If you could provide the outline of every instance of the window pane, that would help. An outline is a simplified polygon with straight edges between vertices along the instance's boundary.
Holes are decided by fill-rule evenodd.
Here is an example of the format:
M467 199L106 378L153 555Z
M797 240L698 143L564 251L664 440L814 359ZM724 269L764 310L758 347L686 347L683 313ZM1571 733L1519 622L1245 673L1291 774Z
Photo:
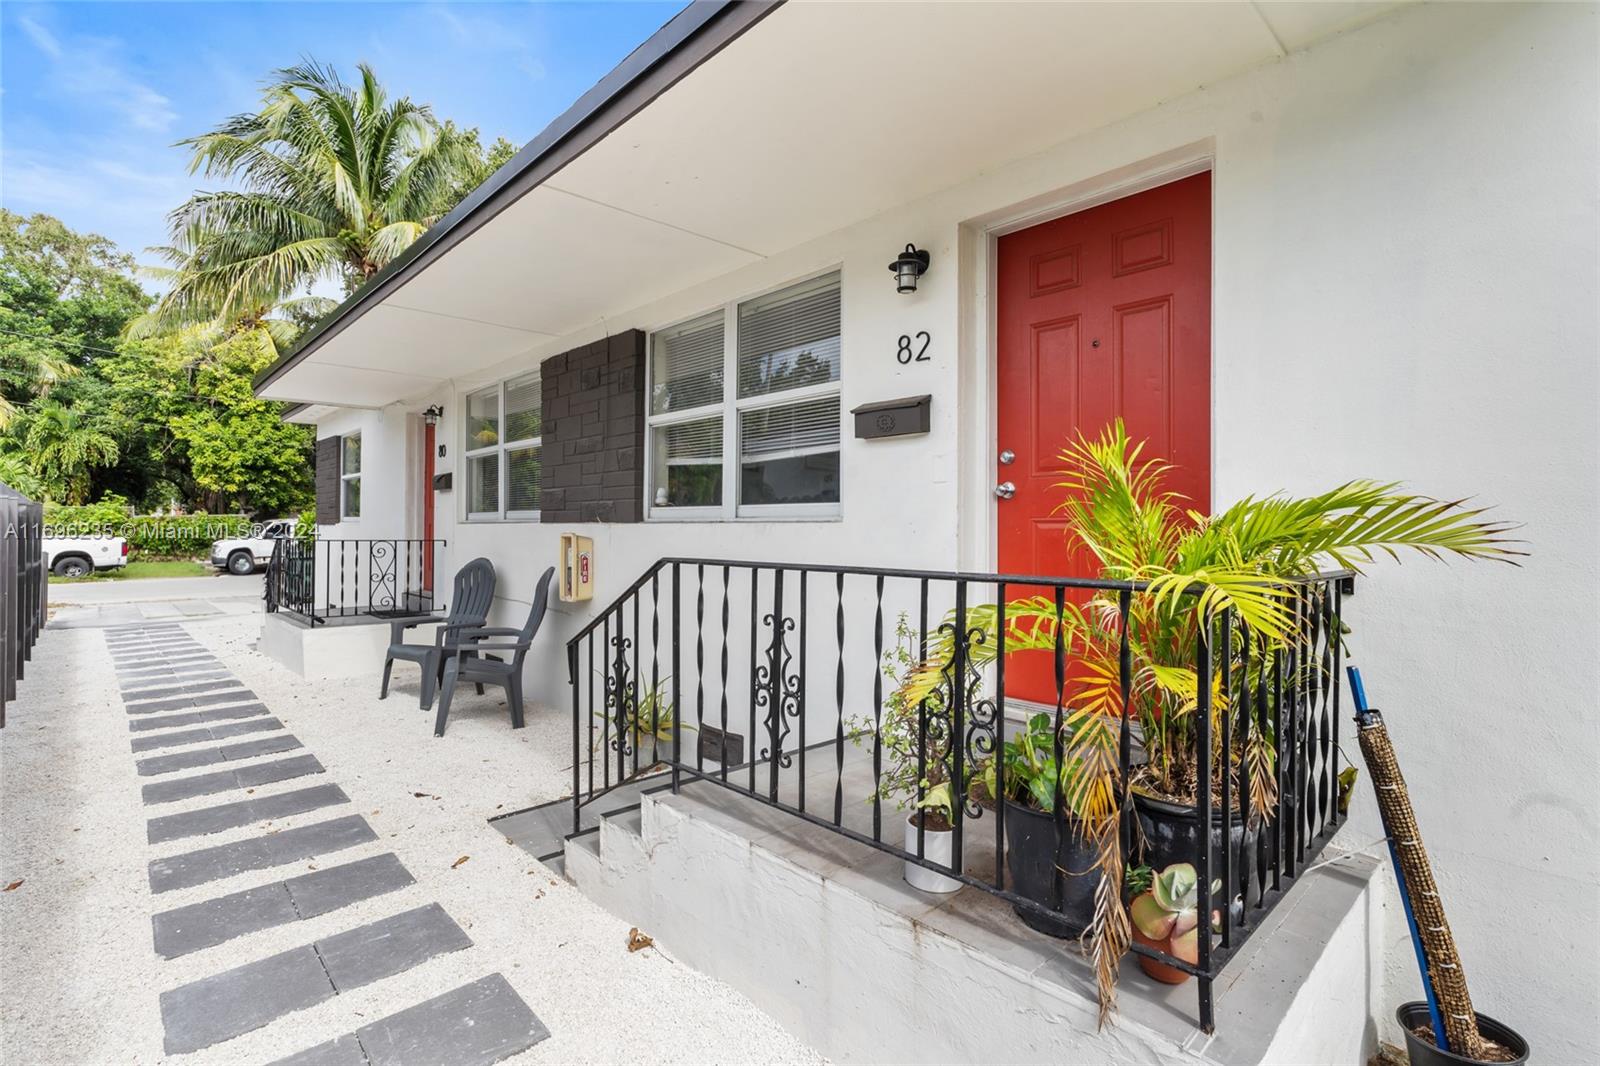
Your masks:
M654 334L652 338L652 388L651 411L657 413L690 409L721 401L723 397L724 343L724 314L718 311L695 320Z
M469 450L496 445L499 441L499 390L497 388L469 396L467 402L467 437L466 446Z
M839 499L839 398L831 397L795 404L740 413L740 504L815 503L837 503Z
M840 275L836 273L740 305L738 312L738 366L740 398L840 380Z
M498 482L499 462L498 453L471 458L468 462L469 499L468 510L473 513L496 512L500 511Z
M541 436L541 412L540 403L541 385L539 375L536 373L507 382L505 390L505 438L508 443L534 439Z
M508 450L506 454L508 482L508 511L537 511L540 505L540 447Z
M657 507L721 506L723 477L722 454L723 427L721 417L655 428L652 441L653 461L651 497Z
M361 482L359 477L343 479L343 499L342 516L346 518L358 518L360 514L360 496Z
M342 474L358 474L361 470L361 443L360 434L342 437Z

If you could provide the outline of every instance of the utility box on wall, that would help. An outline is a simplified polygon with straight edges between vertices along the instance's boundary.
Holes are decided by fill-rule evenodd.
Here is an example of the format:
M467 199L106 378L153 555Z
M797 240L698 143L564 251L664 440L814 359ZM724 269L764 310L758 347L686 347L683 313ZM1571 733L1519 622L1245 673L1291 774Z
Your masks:
M563 533L560 537L559 598L564 602L589 601L593 596L594 564L593 539L573 533Z

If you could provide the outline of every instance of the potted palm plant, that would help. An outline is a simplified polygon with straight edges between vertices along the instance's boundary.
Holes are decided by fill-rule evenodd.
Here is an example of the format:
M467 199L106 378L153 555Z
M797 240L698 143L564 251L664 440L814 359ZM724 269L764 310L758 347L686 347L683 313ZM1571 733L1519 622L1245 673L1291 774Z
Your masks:
M1293 584L1330 565L1356 570L1378 555L1411 548L1425 555L1509 560L1515 555L1506 524L1485 519L1483 510L1405 492L1396 484L1357 479L1310 497L1246 497L1214 516L1189 511L1161 485L1169 465L1143 455L1118 419L1096 438L1081 437L1064 451L1061 513L1072 541L1094 555L1103 579L1139 583L1126 620L1133 667L1130 699L1123 704L1119 656L1122 619L1117 593L1105 592L1058 609L1052 598L1039 597L1006 604L1004 642L997 640L1000 613L992 604L968 610L968 658L978 669L993 661L997 647L1024 654L1065 648L1069 663L1068 707L1063 726L1063 796L1106 884L1123 885L1119 797L1131 794L1147 839L1155 843L1143 860L1158 869L1195 854L1202 832L1220 847L1219 830L1198 826L1196 718L1199 690L1192 655L1203 626L1209 635L1223 611L1231 611L1240 632L1215 654L1258 662L1293 639L1304 586ZM1271 818L1276 800L1275 736L1253 718L1227 745L1212 746L1211 781L1250 779L1241 834ZM1132 935L1121 893L1099 892L1086 944L1096 967L1102 1022L1114 1008L1117 967ZM912 700L937 684L940 667L953 653L953 625L909 679L901 695ZM1124 712L1138 730L1145 756L1123 782L1116 745ZM1210 706L1215 717L1229 712L1218 669L1213 674Z

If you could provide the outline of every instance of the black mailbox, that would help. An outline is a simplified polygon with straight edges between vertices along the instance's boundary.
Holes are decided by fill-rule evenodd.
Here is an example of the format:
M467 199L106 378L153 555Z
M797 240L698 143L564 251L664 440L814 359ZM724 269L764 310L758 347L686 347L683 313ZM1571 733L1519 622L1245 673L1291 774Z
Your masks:
M453 483L453 473L448 472L435 475L432 485L434 491L441 492L451 492Z
M868 403L851 410L855 420L855 437L863 439L872 439L930 432L930 415L931 395L925 395Z

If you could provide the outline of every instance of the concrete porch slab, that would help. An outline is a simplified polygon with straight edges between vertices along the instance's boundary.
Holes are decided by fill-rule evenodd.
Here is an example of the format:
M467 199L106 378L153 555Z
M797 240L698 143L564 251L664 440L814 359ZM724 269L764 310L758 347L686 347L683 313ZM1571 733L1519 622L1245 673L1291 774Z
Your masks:
M1216 1035L1198 1030L1195 981L1175 988L1150 981L1131 957L1124 960L1115 1024L1098 1031L1092 970L1075 941L1056 940L1026 928L1002 899L971 887L949 895L924 894L905 883L900 859L721 788L701 782L643 797L640 812L604 819L599 832L568 842L567 869L581 889L687 963L733 984L802 1038L836 1061L1195 1062L1237 1063L1362 1061L1372 1039L1380 904L1371 881L1381 866L1370 857L1327 851L1327 862L1302 878L1215 980ZM962 999L1006 1004L992 1024L976 1027L937 990L962 987ZM969 837L968 873L994 870L989 822L978 821ZM846 759L844 821L871 832L872 806L863 802ZM807 791L825 799L831 813L838 771L831 760L807 769ZM884 809L885 840L899 826ZM780 791L796 796L795 780L786 777ZM769 965L774 950L785 960L779 971Z

